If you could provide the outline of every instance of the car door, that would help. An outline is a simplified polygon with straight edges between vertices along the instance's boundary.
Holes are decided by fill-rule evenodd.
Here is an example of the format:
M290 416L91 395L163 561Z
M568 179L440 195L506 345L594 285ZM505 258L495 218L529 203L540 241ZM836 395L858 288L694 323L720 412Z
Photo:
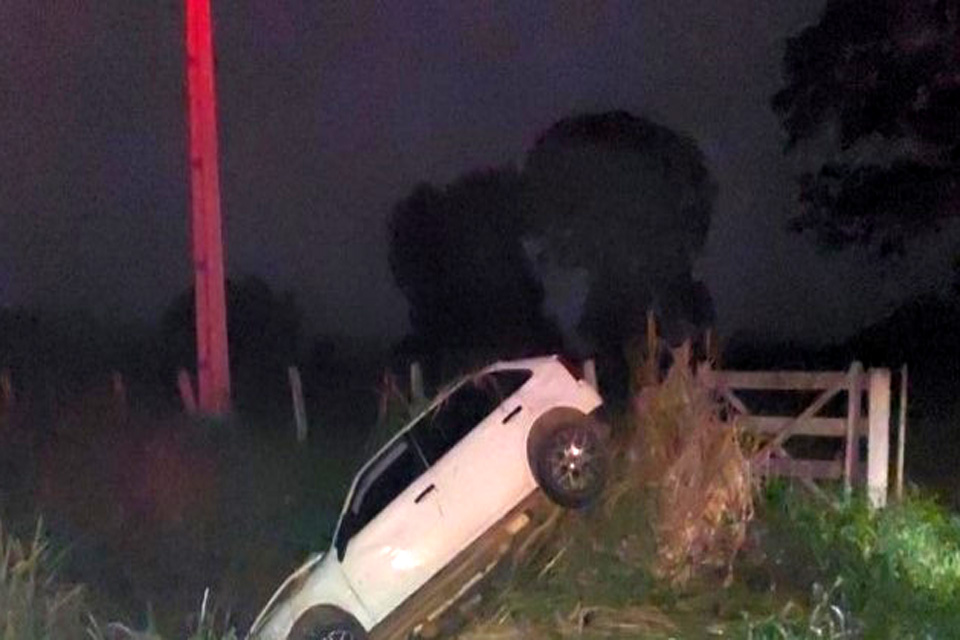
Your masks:
M529 479L526 457L526 430L518 425L525 420L518 390L530 376L529 372L519 370L512 375L502 371L481 376L463 384L436 411L430 420L420 422L411 433L431 467L435 483L442 489L439 497L450 542L457 547L451 557L464 548L504 515L534 488Z
M335 546L346 578L374 620L378 622L410 596L445 564L443 517L440 508L437 484L419 452L407 436L403 436L380 453L357 478L339 528Z

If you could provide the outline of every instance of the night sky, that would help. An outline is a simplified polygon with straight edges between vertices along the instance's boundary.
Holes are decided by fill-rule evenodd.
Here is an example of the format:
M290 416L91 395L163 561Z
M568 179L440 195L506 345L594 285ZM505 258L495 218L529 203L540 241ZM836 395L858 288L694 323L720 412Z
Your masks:
M767 99L778 87L783 39L817 18L824 0L664 0L609 2L320 2L316 0L214 0L221 114L222 184L229 271L260 275L276 288L295 290L314 331L394 338L406 329L406 308L386 265L386 219L394 202L420 181L444 183L471 169L521 160L539 131L575 111L623 108L692 134L702 145L721 189L707 250L697 269L715 297L722 330L751 329L782 336L839 337L874 317L909 292L914 279L932 285L943 270L942 251L932 244L904 264L881 269L857 252L826 259L807 240L787 233L796 163L781 156L782 139ZM1 0L0 16L0 304L92 309L108 317L152 319L189 283L181 2L136 0Z

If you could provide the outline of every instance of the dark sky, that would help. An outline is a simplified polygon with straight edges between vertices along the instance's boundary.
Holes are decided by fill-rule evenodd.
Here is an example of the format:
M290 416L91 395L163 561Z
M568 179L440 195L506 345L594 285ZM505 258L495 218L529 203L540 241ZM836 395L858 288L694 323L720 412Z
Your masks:
M780 131L766 101L779 84L779 62L785 37L816 18L824 0L664 0L609 2L416 2L285 0L214 0L221 112L222 170L228 265L232 273L256 273L278 288L294 288L316 330L362 335L397 335L405 329L406 309L386 267L386 219L392 204L419 181L445 182L472 168L520 160L540 130L576 111L624 107L692 134L703 146L721 191L706 254L698 268L714 294L723 330L754 329L781 335L841 335L874 316L911 289L910 282L938 273L938 251L929 247L915 267L880 271L857 253L825 260L807 242L783 231L791 204L793 167L780 155ZM92 308L111 316L154 317L189 281L181 0L1 0L0 13L0 303Z

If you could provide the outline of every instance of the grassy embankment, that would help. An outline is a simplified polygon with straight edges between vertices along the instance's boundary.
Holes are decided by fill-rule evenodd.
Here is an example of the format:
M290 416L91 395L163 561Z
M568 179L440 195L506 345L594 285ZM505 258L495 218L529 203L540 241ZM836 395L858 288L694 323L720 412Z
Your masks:
M953 638L960 624L960 519L918 495L875 514L858 499L830 506L780 484L759 490L750 478L736 431L724 428L719 408L683 368L675 368L662 385L637 398L631 414L618 421L616 475L601 503L586 513L558 514L555 526L494 580L461 636L467 639L556 637L699 638L711 635L744 638ZM71 427L76 447L58 446L51 459L37 448L35 494L38 508L50 514L56 540L75 532L63 558L39 535L24 543L5 535L0 573L0 628L3 640L103 638L111 632L105 620L137 620L150 605L166 638L230 638L230 627L243 624L299 556L323 544L319 537L336 505L363 438L341 448L322 438L303 450L265 436L242 436L235 432L198 432L185 425L165 429L154 426L129 443L117 442L113 429ZM212 588L220 607L199 606L207 586ZM153 468L167 469L164 482L148 483ZM82 579L90 588L69 587Z

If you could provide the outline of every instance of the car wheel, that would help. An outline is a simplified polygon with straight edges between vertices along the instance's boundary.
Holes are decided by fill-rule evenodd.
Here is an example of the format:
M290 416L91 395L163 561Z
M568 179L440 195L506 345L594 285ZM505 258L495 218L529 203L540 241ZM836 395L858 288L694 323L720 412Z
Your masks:
M534 451L534 461L535 474L542 490L554 502L567 508L581 508L588 505L599 495L605 485L607 472L607 451L598 426L586 420L560 423L538 442Z
M345 613L324 611L319 615L308 612L297 621L287 638L289 640L367 640L367 634L357 621Z

